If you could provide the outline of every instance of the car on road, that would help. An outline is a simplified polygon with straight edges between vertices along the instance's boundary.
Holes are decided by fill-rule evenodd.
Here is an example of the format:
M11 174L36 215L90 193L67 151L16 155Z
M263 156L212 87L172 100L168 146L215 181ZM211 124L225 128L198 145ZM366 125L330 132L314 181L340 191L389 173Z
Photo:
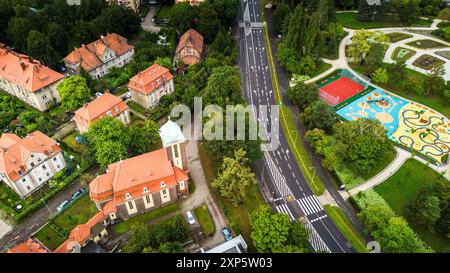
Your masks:
M189 224L193 225L197 222L196 221L194 217L191 212L192 211L187 211L186 214L187 219Z
M98 97L100 97L104 94L100 92L98 92L94 94Z
M85 192L85 191L84 187L83 189L78 190L73 193L72 192L71 199L72 200L73 200L77 198L79 196Z
M66 207L71 203L67 200L65 200L55 209L59 212L61 211Z
M229 229L225 227L222 229L222 233L226 241L228 241L232 239L233 239L233 237L229 230L227 230Z
M131 98L131 92L127 92L125 96L127 99L130 98Z

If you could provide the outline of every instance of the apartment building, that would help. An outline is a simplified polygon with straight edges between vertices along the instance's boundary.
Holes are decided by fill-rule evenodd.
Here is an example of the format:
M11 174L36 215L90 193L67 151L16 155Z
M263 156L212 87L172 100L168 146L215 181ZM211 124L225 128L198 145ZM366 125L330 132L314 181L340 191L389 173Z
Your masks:
M81 67L90 74L93 78L100 78L107 74L112 67L122 67L131 61L135 53L134 47L128 43L127 39L117 34L114 33L103 36L99 39L86 45L82 44L80 48L76 48L63 59L68 72L72 74L79 74Z
M109 93L104 93L103 95L97 98L91 102L86 104L75 112L74 118L73 118L77 126L78 131L81 133L87 132L92 123L99 119L109 116L117 119L123 122L127 126L131 123L131 119L128 106L122 99Z
M3 182L17 193L21 198L25 198L40 188L54 176L58 172L62 170L66 165L62 152L57 142L47 136L38 130L22 138L10 133L5 133L0 136L0 178Z
M174 84L173 79L174 77L167 68L163 67L158 64L154 64L145 70L140 72L136 75L130 79L128 86L131 94L131 99L145 108L148 109L152 108L158 105L160 98L165 95L168 95L174 92Z
M60 101L60 97L56 89L57 85L65 76L45 66L37 60L35 60L26 55L17 53L11 50L4 45L0 43L0 89L5 91L23 101L29 105L41 111L45 111L54 104Z

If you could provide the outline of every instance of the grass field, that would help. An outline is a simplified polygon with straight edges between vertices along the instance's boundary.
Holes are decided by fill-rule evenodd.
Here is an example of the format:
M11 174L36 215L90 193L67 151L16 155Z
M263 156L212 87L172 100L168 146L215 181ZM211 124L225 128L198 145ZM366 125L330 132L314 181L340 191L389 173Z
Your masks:
M379 164L370 169L367 173L362 176L366 181L382 171L383 170L394 160L396 156L396 152L394 150L393 152L388 154Z
M405 33L394 32L386 34L388 37L391 43L393 43L406 39L413 37L413 35L407 34Z
M90 200L89 194L86 194L77 200L67 209L65 211L54 218L53 222L57 225L69 232L79 224L84 224L94 216L98 211L94 203Z
M166 206L152 210L142 214L140 214L129 219L123 222L121 222L112 226L113 231L119 234L125 233L126 232L130 230L131 226L135 223L140 222L145 223L147 222L163 216L170 213L177 211L180 209L180 205L177 203L173 203Z
M370 29L377 28L398 27L403 25L398 22L381 21L366 22L362 22L358 21L357 17L357 13L351 12L345 12L336 14L337 18L337 22L345 27L353 29ZM422 19L421 19L412 26L420 26L427 27L431 25L431 21Z
M399 87L388 82L389 83L385 83L377 84L381 87L391 92L411 100L422 104L426 106L430 107L439 112L448 118L450 118L450 109L449 105L445 100L440 97L435 95L431 95L426 97L422 95L413 94L412 92L408 92L404 90ZM419 72L413 70L407 69L407 79L417 79L424 80L427 76ZM363 66L353 63L349 63L352 69L356 71L361 74L367 75L367 67Z
M340 208L335 206L329 205L325 205L324 208L329 216L344 235L346 239L350 241L355 250L360 253L364 253L368 252L364 238L355 230L349 221Z
M215 231L215 226L212 218L207 205L203 205L194 209L194 213L198 221L202 228L204 234L207 236L214 233Z
M216 171L216 167L210 159L207 151L201 143L198 146L200 159L211 191L218 202L218 204L224 212L230 223L232 229L234 230L235 234L242 234L248 244L249 252L257 252L253 245L251 237L251 231L252 231L249 220L249 213L257 209L265 203L257 186L258 185L251 185L246 192L247 196L243 203L238 206L234 206L229 200L220 196L220 195L211 185L215 178Z
M74 151L81 154L86 148L87 147L83 144L78 143L75 139L79 134L78 132L74 132L62 139L62 141Z
M34 237L35 237L51 250L54 250L63 243L66 239L62 234L60 234L51 228L49 224L47 224L37 233L36 233Z
M439 178L439 174L427 166L413 159L408 159L400 169L386 181L373 189L381 196L382 196L392 209L398 214L404 217L408 220L407 215L407 206L416 196L421 187L435 182ZM410 225L423 241L429 244L434 250L439 251L450 245L450 239L440 235L440 234L430 232L430 231L409 221L408 221Z

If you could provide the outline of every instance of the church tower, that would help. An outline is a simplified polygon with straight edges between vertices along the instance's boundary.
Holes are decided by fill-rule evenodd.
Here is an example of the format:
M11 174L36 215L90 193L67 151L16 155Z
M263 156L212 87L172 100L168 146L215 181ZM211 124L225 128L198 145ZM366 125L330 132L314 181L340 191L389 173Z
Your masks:
M177 123L170 120L162 126L159 130L159 134L161 138L164 149L166 149L167 154L173 165L178 168L183 170L187 170L186 147L186 140L183 134L181 129Z

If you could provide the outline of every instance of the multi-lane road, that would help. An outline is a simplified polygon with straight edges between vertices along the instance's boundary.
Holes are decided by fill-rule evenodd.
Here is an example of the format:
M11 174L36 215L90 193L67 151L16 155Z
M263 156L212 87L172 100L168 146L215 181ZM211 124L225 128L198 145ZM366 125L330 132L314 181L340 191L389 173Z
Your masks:
M256 163L256 172L264 183L271 193L271 204L279 213L285 213L293 220L304 219L311 234L310 240L313 248L317 251L323 252L342 253L354 252L354 250L326 213L318 200L314 195L300 170L292 153L280 125L278 132L280 144L276 150L263 153L265 158ZM257 108L261 105L267 105L270 117L271 106L276 104L274 91L270 74L265 42L258 0L240 0L238 20L240 60L239 66L243 75L245 96L248 102ZM269 131L274 128L271 118L265 119L260 118L259 122ZM278 118L274 118L273 122L278 122Z

